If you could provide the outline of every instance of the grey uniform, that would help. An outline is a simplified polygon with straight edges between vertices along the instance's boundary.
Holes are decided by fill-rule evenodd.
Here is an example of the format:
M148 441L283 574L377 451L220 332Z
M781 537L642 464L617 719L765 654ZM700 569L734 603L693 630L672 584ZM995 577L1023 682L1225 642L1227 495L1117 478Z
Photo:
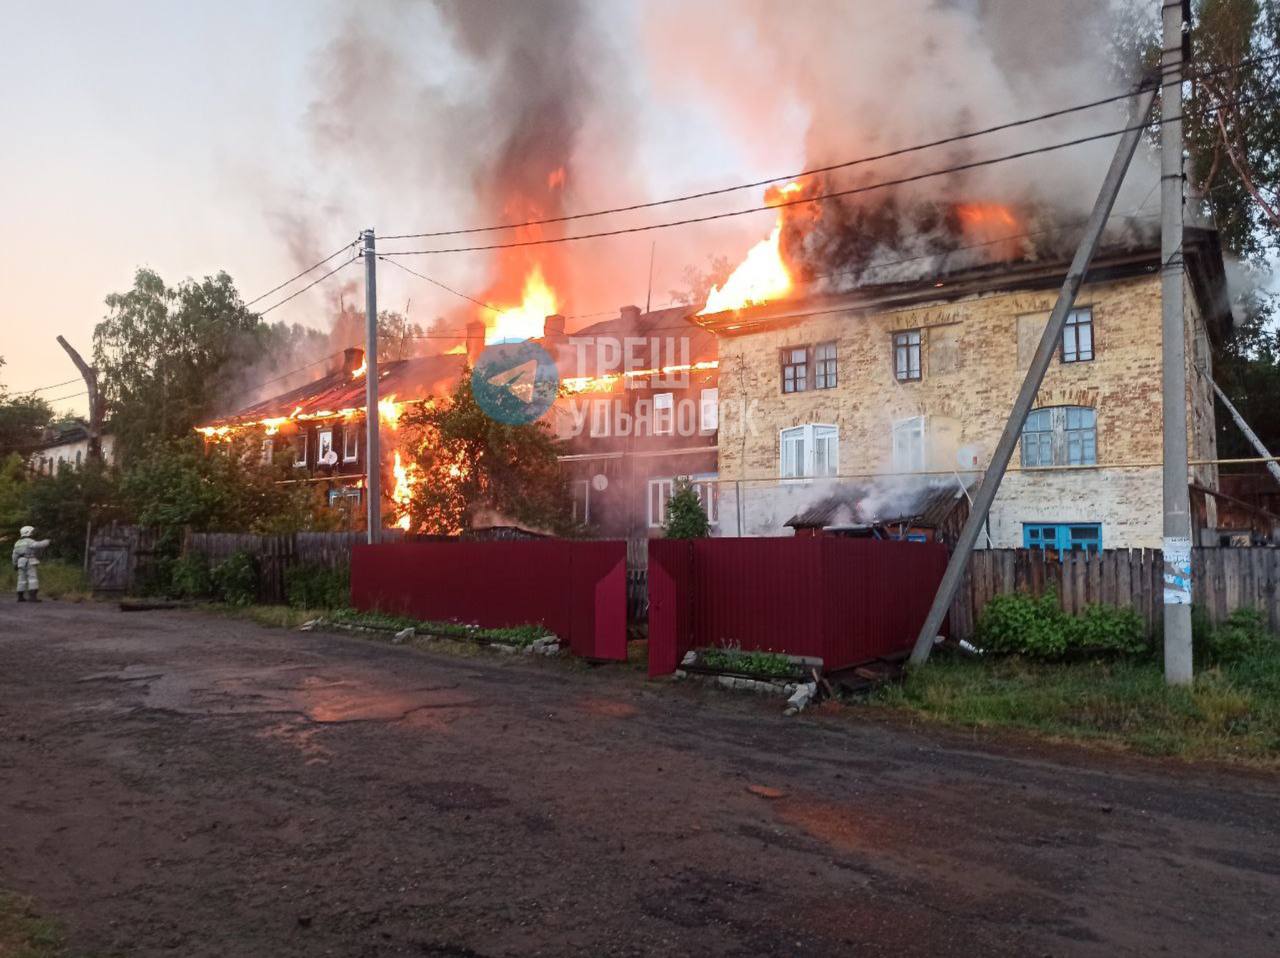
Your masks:
M13 564L17 571L17 581L16 592L21 593L39 590L38 567L40 563L39 554L50 544L50 540L35 540L28 536L23 536L15 542L12 555Z

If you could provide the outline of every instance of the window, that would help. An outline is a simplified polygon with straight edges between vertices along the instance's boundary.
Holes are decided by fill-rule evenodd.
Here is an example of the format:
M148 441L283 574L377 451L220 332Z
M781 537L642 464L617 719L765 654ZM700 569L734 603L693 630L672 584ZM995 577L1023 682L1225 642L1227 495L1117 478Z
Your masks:
M1025 548L1054 549L1062 552L1075 550L1099 552L1102 546L1101 523L1023 523Z
M330 507L359 506L363 489L353 486L348 487L334 488L328 491L328 503Z
M921 334L918 330L897 333L893 336L895 376L898 381L912 381L921 379Z
M816 389L829 389L837 386L837 359L836 346L834 342L818 344L815 348L814 355L814 384Z
M915 417L895 423L893 427L893 467L895 472L902 473L923 471L925 464L925 417Z
M260 464L265 465L269 465L273 462L274 450L274 440L270 438L264 438L261 443Z
M343 430L343 462L353 462L358 460L359 454L359 428L353 425L346 425Z
M1096 411L1088 407L1065 406L1036 409L1029 414L1023 429L1021 463L1024 467L1033 468L1061 465L1091 465L1096 463Z
M1062 363L1068 363L1088 361L1093 359L1093 324L1091 308L1075 309L1068 314L1063 331L1062 350Z
M784 393L798 392L808 390L808 347L790 347L782 351L782 389Z
M337 455L333 448L333 430L320 430L317 434L318 444L317 465L332 465L337 462Z
M295 454L294 467L306 467L307 463L307 437L306 433L300 433L295 437L293 445Z
M700 427L702 431L714 431L718 429L718 413L719 409L718 398L718 388L708 388L702 390L700 394Z
M590 524L590 497L591 485L590 480L573 480L571 486L572 508L572 517L574 522L583 525Z
M780 477L785 478L808 478L837 476L839 468L839 454L838 429L835 425L810 424L781 430L779 447Z
M653 411L654 415L653 428L653 434L658 435L672 434L674 426L674 393L667 392L653 394Z
M676 477L648 480L648 522L650 527L655 528L660 527L665 523L668 504L672 496ZM718 484L716 474L702 474L687 477L691 482L693 490L698 496L710 524L714 527L718 522Z

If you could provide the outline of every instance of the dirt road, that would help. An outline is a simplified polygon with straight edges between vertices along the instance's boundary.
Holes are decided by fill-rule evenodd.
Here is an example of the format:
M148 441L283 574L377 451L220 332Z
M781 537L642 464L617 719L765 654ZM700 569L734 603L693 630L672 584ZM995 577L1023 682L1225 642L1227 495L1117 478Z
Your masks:
M1266 777L1173 767L1069 751L988 745L847 716L783 719L776 703L646 683L636 672L491 655L467 658L328 635L290 633L193 613L121 613L108 606L0 606L0 886L29 895L68 924L74 953L89 955L972 955L1273 955L1280 952L1280 783Z

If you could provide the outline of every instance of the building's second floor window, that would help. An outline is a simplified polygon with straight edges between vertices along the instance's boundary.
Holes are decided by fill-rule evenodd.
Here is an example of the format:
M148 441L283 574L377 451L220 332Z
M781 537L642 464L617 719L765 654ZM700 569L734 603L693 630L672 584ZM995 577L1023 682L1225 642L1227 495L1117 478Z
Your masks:
M1029 414L1023 429L1021 462L1024 467L1034 468L1061 465L1096 465L1096 411L1088 407L1064 406L1036 409Z
M781 478L793 478L831 477L838 475L839 461L838 428L833 425L810 424L781 430L779 453Z
M1092 310L1088 308L1074 310L1068 314L1063 331L1062 352L1062 362L1067 363L1089 361L1094 358L1093 343L1093 325Z
M675 410L674 405L674 394L670 392L655 393L653 397L653 435L668 435L674 431Z
M294 467L306 467L308 463L307 454L307 435L304 433L300 433L293 439L294 459Z
M665 525L668 505L674 492L676 477L652 479L648 481L648 523L651 528L657 528ZM718 483L716 474L702 474L685 477L689 479L692 489L698 497L706 514L710 525L716 526L718 522Z
M714 431L718 429L718 414L719 410L718 395L718 387L702 389L699 399L699 418L701 431Z
M353 462L357 460L359 455L359 428L353 425L344 426L343 433L343 462Z
M925 463L925 417L913 417L893 424L893 472L903 473L924 471Z
M816 389L826 389L835 388L838 383L838 378L836 344L832 342L818 344L814 350L814 385Z
M782 350L782 392L789 393L804 391L808 389L808 347L789 347Z
M899 381L912 381L921 379L921 332L916 330L895 333L893 337L895 378Z

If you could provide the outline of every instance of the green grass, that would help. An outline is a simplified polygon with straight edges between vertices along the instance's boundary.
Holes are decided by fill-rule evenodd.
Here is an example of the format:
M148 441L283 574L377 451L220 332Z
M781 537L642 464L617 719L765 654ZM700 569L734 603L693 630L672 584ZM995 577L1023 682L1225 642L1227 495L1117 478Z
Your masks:
M91 596L81 565L60 560L41 561L38 570L40 584L39 597L72 601L83 601ZM0 565L0 601L15 601L16 580L17 572L7 561Z
M926 666L910 673L903 684L884 687L871 696L871 704L966 728L1007 728L1023 730L1058 739L1119 746L1146 754L1269 765L1280 765L1280 645L1279 641L1258 654L1199 672L1192 688L1167 688L1158 663L1127 661L1065 663L1038 663L1019 658L961 659L940 654Z
M735 648L711 648L698 651L699 664L711 669L764 678L786 678L794 676L796 670L795 666L787 656L776 653L760 651L746 651Z
M4 958L58 958L65 955L64 938L59 923L37 914L30 899L6 893L0 893L0 955Z

